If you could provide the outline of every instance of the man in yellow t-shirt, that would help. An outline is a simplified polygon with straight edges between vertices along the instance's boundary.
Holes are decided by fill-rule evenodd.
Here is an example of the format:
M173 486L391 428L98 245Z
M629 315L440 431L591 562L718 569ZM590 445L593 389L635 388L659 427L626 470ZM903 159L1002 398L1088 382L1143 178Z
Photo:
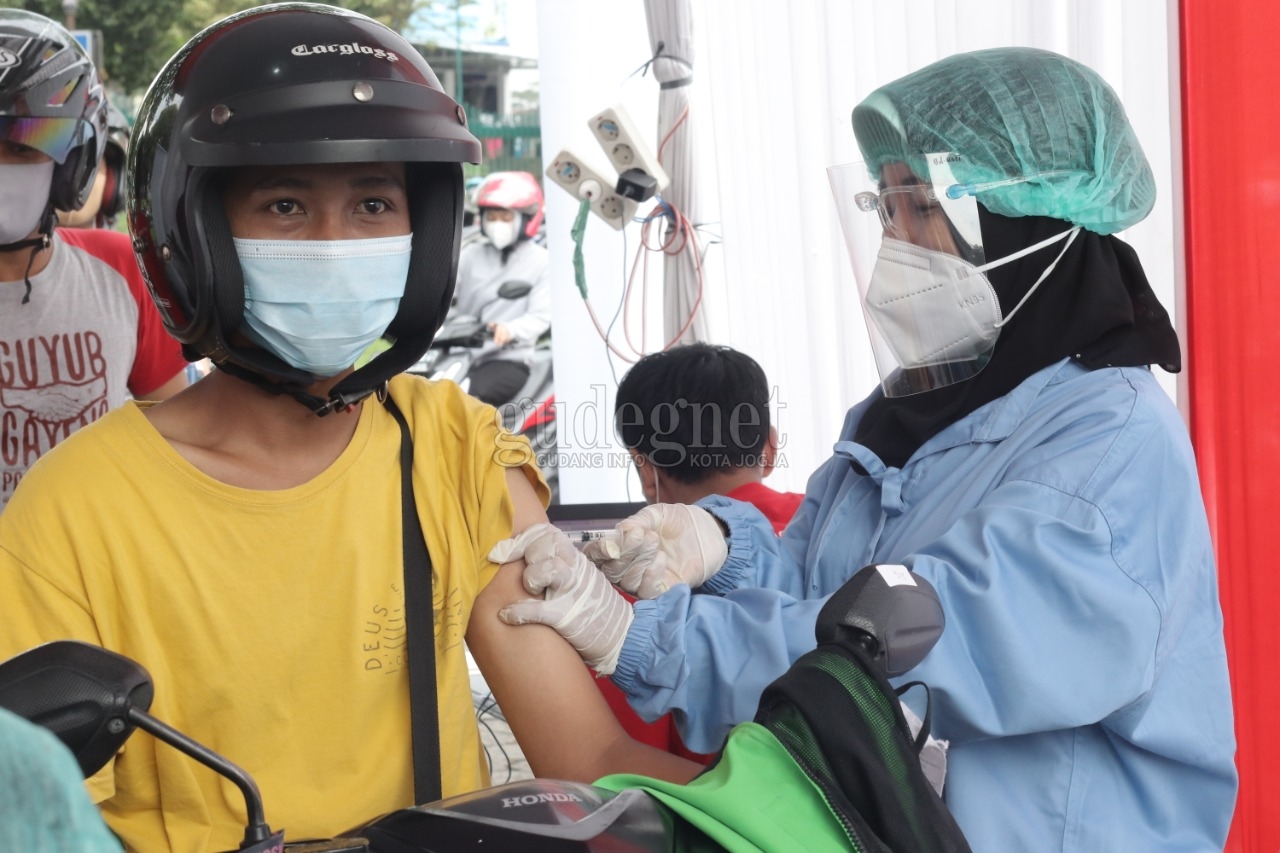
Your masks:
M687 780L698 766L636 744L623 735L573 649L549 628L505 626L497 610L523 596L520 560L499 567L487 558L495 543L545 519L546 490L525 442L498 429L494 411L453 386L401 374L420 357L443 318L452 294L462 208L462 162L478 161L480 149L458 108L411 44L373 20L334 8L283 6L250 9L200 33L163 68L142 104L135 132L129 216L135 250L168 329L192 358L209 357L218 369L165 403L127 405L72 436L34 466L0 519L0 659L47 640L70 637L96 643L141 662L155 678L153 714L245 768L261 788L268 820L294 838L329 837L413 801L401 525L400 429L388 405L402 411L413 446L412 494L431 558L442 787L446 797L488 784L472 709L463 643L469 646L538 775L589 781L616 770ZM137 734L89 784L109 823L129 849L194 851L235 847L244 831L243 800L232 784L150 736ZM385 333L393 345L355 369L363 349Z

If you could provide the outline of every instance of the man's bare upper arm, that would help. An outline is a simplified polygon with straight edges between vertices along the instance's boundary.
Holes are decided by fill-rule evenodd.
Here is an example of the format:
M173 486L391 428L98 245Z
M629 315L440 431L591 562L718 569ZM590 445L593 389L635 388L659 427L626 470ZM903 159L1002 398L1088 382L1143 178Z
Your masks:
M467 633L467 644L537 776L590 782L608 773L634 771L685 781L701 769L690 763L632 741L621 728L577 652L552 629L541 625L507 626L497 615L504 605L531 596L522 588L523 559L504 565L475 602ZM513 534L547 518L523 472L510 468L506 475L514 506Z

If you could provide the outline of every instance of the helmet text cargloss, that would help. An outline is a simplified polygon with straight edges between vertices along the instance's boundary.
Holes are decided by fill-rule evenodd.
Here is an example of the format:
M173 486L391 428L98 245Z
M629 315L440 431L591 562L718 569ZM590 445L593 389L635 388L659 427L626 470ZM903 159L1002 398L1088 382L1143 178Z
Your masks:
M336 53L342 55L350 55L358 53L370 55L393 62L400 61L399 55L391 51L351 42L339 44L316 45L308 46L303 43L292 48L291 53L297 56L307 56Z

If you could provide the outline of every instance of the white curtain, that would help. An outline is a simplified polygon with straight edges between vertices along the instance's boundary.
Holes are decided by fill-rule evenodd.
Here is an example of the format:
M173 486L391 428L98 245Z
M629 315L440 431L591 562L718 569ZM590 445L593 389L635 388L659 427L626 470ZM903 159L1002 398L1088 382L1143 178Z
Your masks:
M1118 92L1156 173L1159 195L1153 215L1121 236L1135 246L1156 292L1176 317L1180 258L1179 169L1175 15L1164 0L620 0L537 0L544 157L567 147L591 162L605 159L585 122L603 107L622 102L655 149L661 143L657 79L684 71L678 62L654 63L651 75L634 73L655 52L649 3L687 4L693 11L691 47L666 48L694 65L692 84L677 90L690 98L691 178L679 177L705 252L703 317L707 339L741 348L760 361L775 389L775 416L783 442L783 465L768 481L777 488L802 490L809 474L828 457L847 408L870 392L877 380L825 173L826 166L858 159L850 125L852 106L879 85L952 53L1002 45L1030 45L1069 55L1095 68ZM556 382L563 441L562 489L566 502L639 499L626 456L600 460L580 454L618 451L610 424L613 389L628 363L608 356L576 289L568 227L577 212L576 198L548 186L547 215L552 270ZM591 298L603 324L622 340L621 288L636 258L638 225L622 234L592 217L584 249ZM654 298L651 312L632 308L630 329L648 351L662 346L663 306ZM1154 371L1173 395L1174 380ZM645 335L637 313L650 319Z
M693 0L697 83L688 90L699 121L698 179L704 198L702 219L723 241L713 250L707 309L713 340L747 351L761 363L776 391L775 419L783 440L783 464L768 481L775 487L802 491L807 478L829 455L847 408L870 392L878 380L825 173L826 166L859 159L850 124L851 108L875 87L952 53L1004 45L1032 45L1072 56L1097 70L1119 93L1155 171L1161 195L1149 219L1121 235L1136 248L1154 288L1172 314L1176 309L1175 215L1177 138L1175 25L1167 0L816 0ZM1174 382L1157 371L1172 395Z

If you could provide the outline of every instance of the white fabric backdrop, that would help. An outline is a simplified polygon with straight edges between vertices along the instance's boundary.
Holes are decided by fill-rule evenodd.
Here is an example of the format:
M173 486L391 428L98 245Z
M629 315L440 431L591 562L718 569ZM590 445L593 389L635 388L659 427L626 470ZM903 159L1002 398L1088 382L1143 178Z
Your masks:
M774 487L801 491L809 474L828 456L848 407L871 391L877 380L824 169L829 165L859 159L848 120L854 105L877 86L952 53L1003 45L1029 45L1067 54L1095 68L1119 92L1155 172L1160 195L1151 217L1120 236L1134 244L1157 293L1171 312L1176 312L1178 193L1176 19L1163 0L798 0L693 0L696 77L688 92L698 116L698 175L703 203L701 222L722 241L708 251L706 307L712 340L740 348L759 360L777 391L775 419L783 439L784 464L768 481ZM538 0L544 149L548 160L608 93L651 111L657 85L624 76L650 57L643 27L629 25L643 2L591 3L586 0ZM588 401L611 413L613 381L599 338L582 319L581 299L562 293L555 320L557 386L566 419ZM588 466L561 476L567 502L639 499L639 492L616 467L603 473ZM588 229L588 274L604 296L617 287L620 245L600 222ZM602 89L600 41L581 37L584 30L610 35L614 75ZM567 274L573 245L552 231L552 274ZM568 195L549 187L550 217L571 215ZM1175 380L1156 370L1169 393L1175 394ZM597 89L580 108L584 87Z

